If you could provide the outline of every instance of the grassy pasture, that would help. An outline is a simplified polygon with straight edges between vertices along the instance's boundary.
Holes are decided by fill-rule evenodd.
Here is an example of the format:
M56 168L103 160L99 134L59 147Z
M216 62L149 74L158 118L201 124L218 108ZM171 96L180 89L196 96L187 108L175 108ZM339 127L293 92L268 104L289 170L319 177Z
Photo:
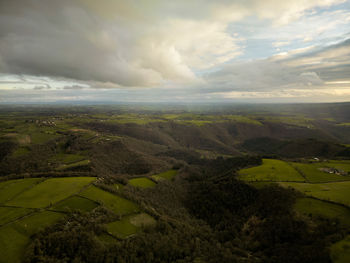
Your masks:
M107 231L114 236L118 238L123 239L128 237L136 233L141 230L142 227L147 226L154 225L156 222L154 218L149 215L145 213L139 213L141 214L132 215L123 217L121 220L115 221L111 223L107 224Z
M22 179L5 181L0 183L0 203L4 203L10 200L26 190L29 189L44 180L40 178L29 178L27 179Z
M256 120L255 119L244 116L238 115L225 115L223 116L224 120L234 121L234 122L250 124L261 126L263 125L260 121Z
M77 196L72 196L67 199L63 200L52 207L52 210L62 211L77 210L85 211L87 212L92 210L99 205L95 202L85 198Z
M13 223L12 223L16 230L19 232L28 236L30 236L39 231L47 227L56 222L60 219L64 217L64 214L50 211L44 211L42 212L36 213Z
M225 122L232 122L243 123L262 126L261 125L263 124L257 120L253 118L239 115L206 115L189 113L186 113L182 114L165 114L161 115L162 118L166 120L171 120L184 124L191 124L199 126L201 126L212 123Z
M56 169L58 170L64 170L80 166L87 166L90 162L90 160L84 160L76 162L69 164L64 164L61 166Z
M155 224L156 222L156 220L151 216L145 213L139 213L139 214L131 216L130 217L130 223L138 227L150 226Z
M20 220L5 226L0 227L0 263L17 262L21 262L25 249L30 240L30 236L44 228L56 222L63 217L63 214L46 211L37 213L24 218Z
M30 134L31 142L34 144L44 144L51 140L55 139L59 136L58 135L51 133L49 133L38 131Z
M349 234L346 238L332 245L330 253L331 257L333 263L346 263L350 262L350 236Z
M127 238L127 237L136 233L139 231L139 227L135 226L136 225L131 224L130 219L128 216L126 216L121 219L122 220L115 221L111 223L107 224L107 231L114 236L121 239Z
M147 178L139 177L141 178L137 178L131 179L129 180L129 184L135 187L146 188L150 188L155 186L156 184L151 180Z
M21 145L27 145L31 143L31 138L30 136L26 134L22 134L15 132L11 132L3 135L3 137L10 139L14 139L15 140Z
M346 226L350 226L350 209L347 208L340 205L330 203L315 199L311 198L298 198L295 204L295 210L303 214L309 215L310 214L324 217L333 219L338 218L341 223Z
M22 261L22 256L29 241L29 237L23 234L18 232L12 225L7 225L0 228L0 263L18 263Z
M124 215L134 213L139 211L139 207L134 203L121 197L105 191L98 188L94 186L90 186L80 194L82 196L88 198L104 205L108 208L110 209L117 214L122 215Z
M298 181L302 182L306 180L290 165L286 162L274 159L263 159L263 164L259 166L243 169L239 171L239 178L245 181Z
M297 116L289 117L285 116L281 117L272 117L268 116L270 117L264 117L265 120L270 122L283 123L290 125L303 127L306 128L314 128L313 122L312 124L313 119L309 118L307 118L304 116Z
M17 148L13 153L12 156L15 157L19 157L27 154L31 152L30 151L27 147L21 147Z
M291 164L302 172L302 173L306 178L308 182L317 183L328 182L339 181L350 180L350 177L333 174L328 173L320 170L320 168L325 168L330 166L325 164L328 164L326 163L311 163L307 164L303 163L293 163Z
M61 162L65 164L69 164L78 162L83 160L87 158L86 157L81 155L75 154L58 154L51 159Z
M48 179L41 183L36 185L30 189L24 192L10 201L5 204L10 205L23 207L32 208L41 208L46 207L57 202L66 198L78 192L85 186L94 181L96 179L93 177L69 177L65 178L56 178Z
M286 182L281 182L280 184L285 187L291 187L310 196L312 196L319 199L331 201L349 206L350 206L350 181L346 182L323 183L317 184L302 183Z
M25 208L4 207L0 207L0 225L2 225L8 223L26 215L32 212L33 212L33 210Z
M157 181L164 180L164 179L169 180L173 179L176 175L177 174L177 170L170 170L168 171L154 175L150 176Z

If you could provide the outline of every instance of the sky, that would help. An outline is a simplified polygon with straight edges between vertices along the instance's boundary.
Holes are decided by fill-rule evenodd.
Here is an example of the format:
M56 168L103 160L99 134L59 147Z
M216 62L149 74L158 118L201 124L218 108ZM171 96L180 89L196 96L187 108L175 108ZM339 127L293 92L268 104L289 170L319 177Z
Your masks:
M0 103L4 103L115 102L181 102L189 103L200 102L336 102L350 101L350 0L292 0L288 1L274 0L179 0L175 1L157 0L0 0Z

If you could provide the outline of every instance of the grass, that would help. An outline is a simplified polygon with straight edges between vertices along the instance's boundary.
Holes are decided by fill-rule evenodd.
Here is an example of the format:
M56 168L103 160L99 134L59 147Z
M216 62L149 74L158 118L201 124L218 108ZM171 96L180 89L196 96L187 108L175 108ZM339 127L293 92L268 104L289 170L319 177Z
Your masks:
M78 162L83 160L87 158L86 157L81 155L75 154L57 154L57 155L53 157L53 159L63 163L65 164L69 164Z
M185 113L183 114L163 114L161 117L166 120L171 120L184 124L191 124L199 126L202 126L210 123L227 122L234 122L250 124L257 125L261 126L263 124L257 120L245 116L237 115L206 115L189 113Z
M332 245L330 251L331 259L333 263L346 263L350 262L350 236L349 234L346 238Z
M56 222L60 219L64 217L64 214L50 211L44 211L42 212L36 213L13 223L10 225L14 224L13 225L17 231L28 236L30 236L42 230Z
M156 224L156 220L151 216L145 213L139 213L139 214L132 216L130 216L130 223L138 227L141 227L154 225Z
M290 117L285 116L281 117L266 117L264 118L266 121L280 123L284 123L290 125L302 127L307 128L314 128L314 126L312 123L313 119L309 118L307 118L304 116L296 116Z
M31 151L26 147L20 147L16 149L12 154L13 157L19 157L27 154Z
M149 215L145 213L138 213L140 214L126 216L124 217L120 220L107 224L107 231L114 236L120 239L123 239L128 237L136 233L141 230L142 227L153 225L156 223L155 219Z
M95 202L85 198L77 196L73 196L58 203L52 207L52 210L63 211L75 210L79 210L87 212L92 210L99 205Z
M239 173L239 178L246 181L298 181L302 182L306 180L292 167L286 162L274 159L263 159L263 164L259 166L254 167L240 170Z
M139 207L134 203L121 197L105 191L98 188L94 186L90 186L90 187L81 193L79 194L82 196L88 198L104 205L111 210L117 214L122 215L124 215L134 213L139 211Z
M29 135L25 134L20 134L15 131L16 132L11 132L3 135L3 137L7 138L14 139L21 145L27 145L31 143L31 139Z
M264 125L259 121L254 119L239 115L225 115L224 118L228 120L236 122L243 123L251 124L260 126Z
M350 126L350 123L339 123L341 124L337 124L337 126Z
M2 227L0 227L0 262L3 263L11 262L12 263L21 262L23 255L28 244L30 240L30 236L44 228L56 222L63 217L63 214L48 211L44 211L24 218L18 221Z
M23 179L13 180L2 182L0 184L0 203L4 203L14 198L21 193L37 184L43 180L44 179L38 178L29 178L27 179Z
M9 225L2 227L0 227L0 263L18 263L22 261L22 256L29 241L29 237L23 234L18 232L13 226Z
M41 208L46 207L64 199L71 195L75 194L79 191L85 186L94 181L96 179L93 177L69 177L65 178L56 178L48 179L41 183L24 192L15 198L5 204L16 206L31 208Z
M350 206L350 181L346 182L323 183L317 184L302 183L286 182L281 182L280 184L285 187L291 187L307 195L320 199L334 202L348 206Z
M58 135L54 134L55 133L50 133L41 131L37 131L30 134L31 142L34 144L44 144L51 140L58 138Z
M81 160L83 161L79 161L74 163L69 164L65 164L57 168L57 170L64 170L76 167L82 166L86 166L91 162L88 160Z
M126 216L121 219L122 220L115 221L111 223L107 224L107 231L114 236L118 238L123 239L135 234L139 231L139 227L136 226L130 223L130 217Z
M296 167L306 178L308 182L317 183L328 182L339 181L350 180L350 177L333 174L328 173L320 170L320 168L325 168L328 166L324 163L311 163L307 164L303 163L292 163L292 166Z
M30 213L34 211L33 210L24 208L5 207L4 207L0 207L0 225L3 225L13 221Z
M294 206L295 210L303 214L317 216L321 216L326 218L339 219L340 223L346 226L350 226L350 209L347 208L340 205L330 203L319 200L313 198L309 198L298 198Z
M155 183L151 180L147 178L141 177L143 178L137 178L131 179L129 180L129 184L135 187L148 188L154 187L157 184Z
M157 181L167 179L165 180L170 180L174 178L176 176L177 172L177 170L171 170L158 174L150 176Z

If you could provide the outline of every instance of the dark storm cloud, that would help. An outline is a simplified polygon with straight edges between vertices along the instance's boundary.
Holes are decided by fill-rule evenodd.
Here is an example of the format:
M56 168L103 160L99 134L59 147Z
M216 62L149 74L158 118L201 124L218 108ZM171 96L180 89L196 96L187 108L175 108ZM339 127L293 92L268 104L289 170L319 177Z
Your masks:
M162 39L150 39L148 43L140 40L140 36L147 35L148 25L133 21L134 17L117 18L113 21L106 19L83 4L83 2L75 1L13 0L0 2L0 72L5 73L17 74L40 75L54 77L62 77L86 81L109 82L125 86L147 86L159 84L165 79L195 78L187 66L177 61L176 54L171 54L171 46L157 46L157 40L161 43ZM152 52L154 57L149 56Z

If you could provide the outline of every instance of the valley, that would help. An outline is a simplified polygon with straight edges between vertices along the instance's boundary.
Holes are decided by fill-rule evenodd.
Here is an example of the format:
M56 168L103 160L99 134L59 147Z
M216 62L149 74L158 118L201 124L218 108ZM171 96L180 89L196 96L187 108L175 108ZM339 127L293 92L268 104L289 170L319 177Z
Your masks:
M291 252L290 244L301 251L309 247L322 247L315 256L338 263L346 262L349 252L347 248L350 220L350 166L349 129L347 125L349 104L336 104L331 112L326 104L320 110L308 111L316 105L309 105L303 110L297 107L279 105L279 109L263 105L258 108L233 107L208 109L204 107L195 109L174 108L160 110L155 106L139 106L136 110L126 106L62 107L44 107L32 106L24 108L0 107L0 262L46 262L45 260L62 260L62 253L70 253L63 242L69 238L78 253L69 255L85 262L105 262L106 258L115 258L118 250L120 259L138 261L138 255L161 258L168 258L171 250L175 261L186 255L188 262L214 262L221 260L244 262L264 262L273 255L279 263ZM281 220L293 225L290 229L274 233L281 243L261 239L257 231L264 233L271 227L267 222ZM158 244L158 251L144 244L145 240ZM283 231L297 237L283 241ZM196 245L189 240L201 233ZM212 255L216 243L223 246ZM94 246L93 250L86 252L88 246ZM88 243L80 242L83 237ZM59 249L53 250L53 244ZM307 232L309 237L303 236Z

